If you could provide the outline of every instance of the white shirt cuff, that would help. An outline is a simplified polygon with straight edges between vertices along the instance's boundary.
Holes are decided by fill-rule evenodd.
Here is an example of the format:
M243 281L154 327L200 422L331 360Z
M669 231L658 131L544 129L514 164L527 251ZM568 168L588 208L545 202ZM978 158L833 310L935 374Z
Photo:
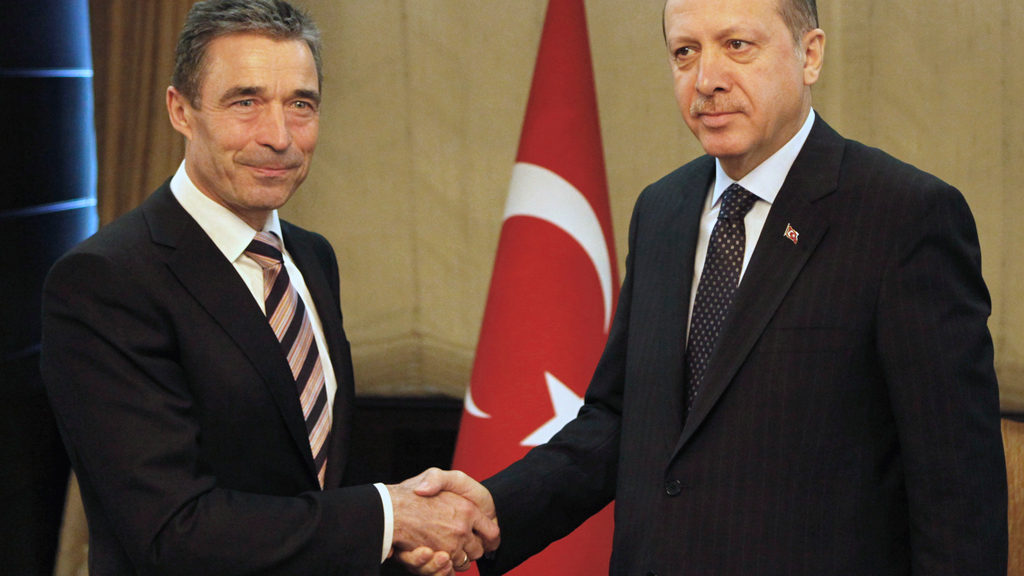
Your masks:
M385 485L377 482L374 486L380 494L382 502L384 514L384 529L382 551L381 562L383 563L387 558L392 546L394 526L394 516L392 504L389 492Z

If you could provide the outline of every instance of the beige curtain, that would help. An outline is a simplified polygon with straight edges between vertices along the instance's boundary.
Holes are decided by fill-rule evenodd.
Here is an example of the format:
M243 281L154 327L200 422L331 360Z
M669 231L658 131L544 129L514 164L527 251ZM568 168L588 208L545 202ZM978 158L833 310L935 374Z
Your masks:
M546 4L545 0L510 2L470 0L379 0L374 2L305 0L324 30L326 80L320 143L309 180L284 210L285 217L325 234L339 254L346 325L352 344L359 393L386 394L431 391L459 397L468 382ZM983 255L983 272L993 299L992 331L1004 410L1024 412L1024 305L1024 225L1024 62L1024 2L1017 0L857 0L818 0L821 23L828 36L823 75L813 94L815 109L843 135L883 149L950 182L964 193L977 219ZM586 0L620 271L632 205L642 187L702 152L681 120L673 95L660 26L663 0Z
M164 97L173 70L175 41L192 0L90 0L94 70L95 112L98 149L98 207L101 223L106 223L135 207L175 170L183 155L183 140L168 123Z
M320 142L310 178L283 212L287 219L325 234L338 252L347 329L353 345L358 391L362 394L442 394L460 397L469 377L546 1L507 2L471 0L300 0L320 23L324 36L325 89ZM1004 410L1024 411L1024 307L1012 304L1024 300L1024 225L1024 195L1018 193L1024 173L1024 3L1014 0L867 0L855 3L819 0L819 12L828 37L824 73L814 92L815 109L843 134L881 148L954 184L966 195L978 222L984 259L984 272L993 300L992 330ZM99 157L99 208L103 223L132 208L173 172L182 156L182 139L167 123L164 101L175 38L191 0L92 0ZM618 255L622 261L631 206L641 187L701 152L675 108L660 30L661 0L586 0ZM941 37L957 48L937 49Z
M309 180L283 212L287 219L326 235L338 254L347 331L352 345L359 394L442 394L459 398L468 382L545 8L546 0L297 0L311 10L324 32L325 89L320 142ZM993 298L992 330L1004 410L1024 412L1024 305L1024 193L1024 3L1019 0L818 0L822 24L828 35L824 73L814 92L815 109L843 134L879 147L952 183L965 194L979 224L985 277ZM182 140L167 122L163 92L170 79L175 39L191 0L92 0L100 211L104 223L135 206L175 170L182 156ZM674 102L660 28L663 0L586 0L620 271L631 208L641 188L701 152L683 124ZM71 506L59 575L80 574L86 541L79 507Z

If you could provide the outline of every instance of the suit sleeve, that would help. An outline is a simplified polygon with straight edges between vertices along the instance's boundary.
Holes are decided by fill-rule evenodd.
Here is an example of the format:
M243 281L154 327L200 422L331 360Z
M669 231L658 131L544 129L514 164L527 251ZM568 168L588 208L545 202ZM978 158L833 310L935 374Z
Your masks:
M904 467L909 513L912 574L946 574L1005 575L1007 552L1007 488L1000 428L997 385L993 367L993 346L986 323L990 310L989 296L981 275L980 251L974 221L960 192L943 184L918 197L924 206L908 224L885 270L878 303L878 347L890 395Z
M541 551L549 544L567 535L614 500L618 468L633 272L633 253L638 232L643 195L640 196L631 219L625 278L620 292L615 315L606 345L585 395L585 402L578 415L548 442L531 450L524 458L483 482L493 495L502 536L502 543L493 558L479 560L482 575L490 576L507 572Z
M100 525L117 540L106 545L120 547L139 573L166 575L287 574L378 574L383 517L380 500L373 486L303 493L293 497L266 495L223 489L198 456L202 433L197 420L199 390L185 379L179 360L180 348L166 315L141 286L137 276L99 253L76 252L56 264L44 289L42 370L59 425L77 473L91 489L84 492L92 530Z

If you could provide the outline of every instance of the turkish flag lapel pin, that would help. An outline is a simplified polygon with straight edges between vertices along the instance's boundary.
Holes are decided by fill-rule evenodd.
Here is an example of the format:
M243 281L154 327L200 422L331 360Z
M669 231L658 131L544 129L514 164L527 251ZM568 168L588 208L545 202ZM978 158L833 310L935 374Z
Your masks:
M787 226L784 236L790 240L796 245L798 241L799 234L789 223Z

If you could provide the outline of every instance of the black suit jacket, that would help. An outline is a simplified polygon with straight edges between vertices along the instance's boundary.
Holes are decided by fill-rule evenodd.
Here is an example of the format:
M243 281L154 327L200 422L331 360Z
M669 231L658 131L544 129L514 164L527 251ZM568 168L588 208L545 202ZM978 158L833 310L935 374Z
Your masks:
M90 573L97 576L137 574L378 574L384 521L379 495L373 486L341 488L351 419L353 383L349 346L342 325L337 266L333 252L325 238L282 222L283 240L304 278L322 322L337 381L325 491L319 489L296 388L282 349L266 319L236 271L164 184L139 208L100 230L53 266L45 287L41 371L79 482L90 530Z
M684 416L683 365L687 313L699 219L714 172L713 158L700 157L647 188L637 201L630 228L627 271L610 337L578 417L554 438L484 484L494 493L503 541L494 559L483 564L485 574L504 572L563 535L615 498L616 525L610 571L612 575L855 575L938 574L1005 575L1007 551L1006 483L991 339L986 325L991 303L980 273L980 255L974 221L962 196L952 187L875 149L842 138L819 118L774 202L688 416ZM783 236L788 224L800 234L796 243Z

